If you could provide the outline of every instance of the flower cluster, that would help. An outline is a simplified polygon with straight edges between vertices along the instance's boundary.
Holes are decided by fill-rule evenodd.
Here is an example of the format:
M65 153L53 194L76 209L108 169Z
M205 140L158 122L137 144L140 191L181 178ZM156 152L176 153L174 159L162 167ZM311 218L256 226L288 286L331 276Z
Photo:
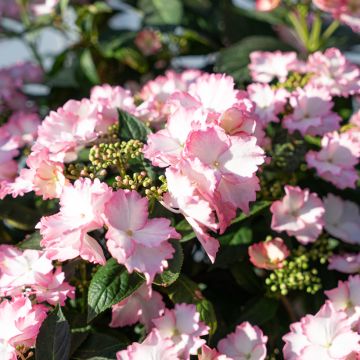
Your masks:
M148 137L148 143L144 150L145 157L151 160L153 165L166 168L165 175L167 180L168 194L164 198L164 205L183 214L192 227L210 259L214 261L219 246L217 240L208 234L208 230L224 232L236 214L237 207L246 212L249 210L249 202L254 200L260 184L255 172L264 161L264 151L258 146L259 139L255 136L257 123L253 104L246 94L235 89L232 77L216 74L202 74L189 88L188 92L177 92L171 95L167 102L168 107L171 111L165 128Z

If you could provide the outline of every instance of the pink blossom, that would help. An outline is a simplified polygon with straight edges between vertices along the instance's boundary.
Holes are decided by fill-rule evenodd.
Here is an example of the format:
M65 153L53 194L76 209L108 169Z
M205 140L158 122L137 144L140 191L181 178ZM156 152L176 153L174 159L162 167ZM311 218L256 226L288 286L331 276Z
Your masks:
M278 7L280 4L281 0L256 0L256 10L261 11L271 11Z
M325 291L326 296L328 297L334 307L336 311L344 311L348 317L348 318L351 323L352 327L359 330L360 322L360 294L359 290L360 286L360 275L350 276L347 281L338 281L338 287L331 290Z
M325 230L332 235L350 244L360 244L359 233L360 235L360 211L358 206L354 203L350 201L345 201L335 195L329 194L323 199L325 210L324 221L325 219Z
M333 96L342 96L346 97L358 93L360 84L360 70L354 65L349 63L343 54L336 48L329 48L323 53L319 51L310 55L308 59L308 71L314 73L309 82L316 87L324 88L326 90Z
M234 88L235 86L234 79L230 76L223 74L212 74L204 73L195 80L189 87L188 93L197 101L201 104L202 108L206 109L210 113L222 113L236 104L239 100L239 91Z
M313 0L313 3L319 8L324 11L328 12L332 14L334 18L338 19L352 28L356 32L360 32L360 7L356 1L348 0Z
M177 209L178 212L181 212L192 227L198 239L212 262L214 262L219 246L218 240L212 237L207 232L207 228L214 231L219 228L215 221L214 210L210 203L196 186L183 171L170 167L165 172L167 180L168 192L164 197L164 203L170 210ZM216 181L211 173L207 172L205 176L201 180L202 187L206 187L208 183L210 189L214 189ZM188 169L191 165L182 167L183 170Z
M15 148L13 143L9 147L10 140L10 134L6 131L4 129L0 129L0 181L12 181L16 176L18 169L17 162L13 158L17 156L20 152Z
M198 355L198 360L231 360L227 356L219 353L216 349L212 349L206 345L203 345L201 348L201 354Z
M137 115L145 121L156 122L163 122L168 114L168 110L165 106L167 100L175 91L187 91L191 83L195 81L198 76L200 76L201 72L197 70L187 70L179 74L178 74L173 71L167 71L164 76L159 76L145 84L140 93L140 98L144 101L137 109Z
M65 280L65 273L61 271L61 267L57 267L55 271L52 271L44 275L39 273L36 274L36 283L31 286L38 302L46 302L52 305L57 305L64 306L67 298L74 299L75 297L75 288L67 283Z
M0 15L6 17L14 18L18 18L20 15L20 9L18 4L12 0L2 0L0 3Z
M283 111L288 98L289 94L286 90L282 88L278 89L272 89L269 84L255 83L248 86L247 90L249 94L249 98L256 104L256 108L255 112L258 116L264 126L270 122L279 122L278 115Z
M192 304L176 304L173 310L166 309L163 316L153 320L155 327L163 338L167 339L168 338L172 340L178 352L178 356L181 358L188 359L190 354L193 355L197 354L197 350L206 342L199 337L208 334L209 327L200 321L200 315L196 310L196 306Z
M283 127L288 129L291 134L297 129L303 135L323 135L328 132L338 130L340 126L339 123L341 120L340 116L331 111L333 104L331 97L326 91L315 88L311 86L307 86L303 89L299 88L291 94L289 101L290 104L293 109L292 113L284 117L283 122Z
M16 347L23 345L27 347L33 347L41 325L47 315L47 308L42 305L32 305L30 300L27 298L19 296L10 301L5 298L0 304L0 323L7 326L0 326L0 354L2 359L7 360L17 360Z
M321 142L322 148L319 152L309 151L306 155L307 166L316 168L318 175L322 178L330 182L340 189L343 189L348 187L355 188L355 184L358 178L358 176L354 167L358 162L357 153L357 149L354 145L353 140L349 134L333 132L324 135Z
M252 79L257 82L268 83L274 79L274 78L278 78L279 82L284 82L289 72L296 64L297 60L297 56L295 52L285 52L277 51L273 52L259 51L255 51L250 54L250 62L249 69L251 73Z
M230 358L234 360L264 360L266 355L266 344L268 339L267 336L264 336L262 331L258 326L253 326L248 322L244 322L236 327L235 332L232 333L218 343L218 348L220 352L226 355Z
M40 66L31 62L27 61L28 62L20 62L5 69L17 84L30 83L39 83L43 81L43 77L44 73Z
M133 343L126 348L128 349L117 352L117 360L142 360L146 359L167 360L181 360L177 355L177 351L171 339L167 338L163 338L157 329L153 329L142 343Z
M159 52L160 51L162 47L160 33L151 29L144 29L138 33L134 41L135 44L139 49L145 56L153 55Z
M349 121L349 123L353 125L358 128L360 128L360 109L352 115Z
M286 344L283 350L285 359L290 360L314 360L312 359L333 360L346 359L353 351L360 351L360 335L351 330L351 324L344 311L336 311L331 302L327 301L322 307L316 315L307 315L300 320L300 322L293 323L290 327L291 332L282 337Z
M98 116L99 120L96 129L105 132L107 132L108 127L118 122L118 109L121 109L131 113L135 111L134 99L133 98L130 91L125 89L120 86L112 86L105 84L100 86L96 86L91 89L90 101L96 103L98 107Z
M60 0L37 0L30 5L30 8L34 15L39 16L46 15L52 13L55 9Z
M334 255L329 258L329 264L328 269L335 270L341 272L350 274L360 272L360 253L356 254L357 253L346 253L348 254L338 255Z
M65 186L60 198L60 212L54 215L41 218L40 222L37 226L40 230L42 236L41 245L45 248L47 255L50 259L63 261L75 258L79 256L86 260L96 263L105 264L105 258L101 247L94 238L88 235L88 232L101 228L104 223L103 217L106 203L111 196L111 189L104 183L102 183L96 178L93 183L90 179L83 179L81 178L72 185Z
M181 107L172 114L169 117L166 128L148 136L147 145L144 146L143 151L145 157L152 161L153 166L166 167L170 165L176 165L180 161L185 143L192 130L198 128L203 120L203 116L193 109L186 109Z
M49 154L45 148L38 152L32 152L25 162L30 167L21 169L19 176L11 183L4 184L2 191L0 193L0 197L4 197L5 195L10 194L14 197L21 196L28 192L35 191L36 195L41 196L45 199L59 198L64 187L70 183L65 177L63 173L64 171L64 164L60 162L56 162L49 160Z
M48 149L50 154L49 156L51 161L72 161L76 159L78 150L87 143L96 139L97 135L95 129L98 122L97 112L98 108L97 104L87 99L80 100L82 101L69 100L63 107L59 108L56 112L52 111L43 121L38 130L38 138L33 148L34 151L40 151L44 148Z
M11 255L7 248L0 247L0 258L1 269L0 274L0 292L5 296L8 291L27 285L35 284L38 275L45 275L53 270L53 266L51 260L49 260L44 252L35 250L25 250L22 252L14 248Z
M121 264L125 265L129 272L138 271L144 273L148 284L150 284L156 273L162 272L168 265L167 259L171 258L174 250L167 240L171 238L175 239L179 239L180 235L171 227L168 219L162 218L148 219L148 202L147 198L143 198L135 191L129 191L119 190L112 195L106 206L105 212L106 222L108 229L106 236L108 249L114 258Z
M251 245L248 249L250 260L256 267L270 270L280 268L283 266L283 262L289 254L289 250L281 238L275 238L268 241L258 243Z
M110 327L122 327L128 325L132 325L139 322L145 325L147 332L153 327L152 320L162 315L165 307L165 305L162 300L160 293L152 290L150 286L144 284L130 296L112 307L112 317Z
M282 200L274 201L270 209L273 215L271 226L272 229L279 232L286 231L288 235L296 237L298 241L304 244L316 241L322 230L324 223L324 219L323 218L325 210L321 199L314 193L310 193L308 189L302 190L301 188L286 185L285 190L286 194Z

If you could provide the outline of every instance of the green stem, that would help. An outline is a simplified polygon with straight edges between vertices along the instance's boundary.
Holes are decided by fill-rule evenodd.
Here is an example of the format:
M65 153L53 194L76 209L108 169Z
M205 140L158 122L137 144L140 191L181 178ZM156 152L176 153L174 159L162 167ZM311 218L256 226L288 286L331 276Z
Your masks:
M306 48L307 48L308 38L308 34L307 25L305 29L303 25L303 24L298 17L294 12L290 12L288 15L289 19L300 39Z
M320 14L316 12L312 26L312 27L308 44L310 52L315 52L313 51L319 50L320 44L321 46L320 36L321 32L322 22Z
M334 20L327 28L323 33L322 36L321 40L322 44L325 44L327 41L338 28L340 26L340 22L338 20Z

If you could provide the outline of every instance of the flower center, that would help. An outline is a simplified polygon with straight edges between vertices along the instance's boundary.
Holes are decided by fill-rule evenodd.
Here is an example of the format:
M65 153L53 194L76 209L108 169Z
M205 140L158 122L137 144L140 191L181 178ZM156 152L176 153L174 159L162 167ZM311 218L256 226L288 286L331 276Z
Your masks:
M126 233L128 236L132 236L133 235L133 231L129 229L129 230L126 231Z

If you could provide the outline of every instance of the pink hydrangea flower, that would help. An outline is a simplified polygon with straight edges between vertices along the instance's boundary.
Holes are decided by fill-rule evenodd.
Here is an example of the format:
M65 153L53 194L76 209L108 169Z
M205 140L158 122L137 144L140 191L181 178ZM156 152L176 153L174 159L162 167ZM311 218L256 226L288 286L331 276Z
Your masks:
M348 274L360 272L360 253L346 253L348 254L338 255L334 255L329 258L329 264L328 269L332 270L336 270L343 273L348 273Z
M166 309L163 316L153 320L155 327L159 332L162 338L171 339L175 345L179 358L188 359L190 354L193 355L197 354L197 350L206 342L202 339L200 337L208 334L209 327L200 321L200 315L196 310L196 306L192 304L176 304L173 310Z
M277 77L280 82L285 81L290 70L296 65L297 61L297 56L295 52L285 52L277 51L273 52L259 51L255 51L250 54L250 60L249 69L253 80L257 82L268 83Z
M6 17L14 18L18 18L20 15L20 10L19 6L15 1L15 3L11 0L4 0L0 2L0 15Z
M40 119L38 114L34 113L24 113L26 112L14 112L7 122L2 128L6 130L10 134L12 143L13 141L18 149L26 145L32 145L36 138L37 134L37 129L40 124Z
M61 271L61 267L56 267L55 272L51 260L48 259L43 251L33 250L24 250L23 252L13 246L0 245L0 263L1 267L0 274L0 296L18 295L22 293L35 295L38 302L45 301L53 305L57 304L64 305L67 297L74 298L75 294L75 288L65 282L65 274Z
M26 285L36 284L38 275L43 275L47 274L53 270L53 266L51 260L49 260L44 252L36 250L25 250L22 252L14 247L9 255L7 247L0 246L0 262L1 266L0 275L0 291L3 295L1 296L6 296L7 292L20 287L20 288Z
M325 219L325 230L334 236L350 244L360 244L360 240L359 236L360 232L360 209L356 204L350 201L345 201L338 197L332 194L328 194L328 196L323 199L325 210L324 221Z
M307 166L316 168L318 175L322 178L330 182L340 189L344 189L348 187L355 188L356 181L358 180L358 176L354 166L358 163L357 150L354 146L353 139L348 134L344 133L340 134L336 132L325 134L321 142L322 148L319 152L309 151L306 155Z
M133 343L125 350L119 351L116 355L118 360L142 360L146 359L167 360L181 360L177 355L177 351L172 340L168 338L164 339L157 330L158 329L153 329L142 343Z
M265 12L274 10L276 8L280 5L281 0L256 0L256 10L261 11L265 11Z
M293 109L292 113L284 117L282 125L292 133L297 129L303 135L323 135L328 132L338 130L340 126L339 124L341 120L340 116L331 111L333 104L331 97L326 91L322 91L312 86L307 86L303 89L299 88L291 94L289 102Z
M162 47L161 38L159 32L155 31L151 29L144 29L138 33L134 41L135 44L144 55L147 56L156 54Z
M171 238L179 240L180 236L170 225L170 220L163 218L148 219L148 202L147 198L143 198L135 191L129 191L119 190L114 192L105 209L106 224L108 228L106 235L108 249L112 255L119 263L124 265L129 272L138 271L144 273L148 284L150 284L156 273L162 272L168 265L167 259L171 258L174 250L170 243L167 240Z
M267 336L264 336L262 330L257 326L253 326L248 322L244 322L236 327L235 332L231 333L225 338L220 341L217 346L220 352L226 355L230 358L234 360L264 360L266 356L267 350L266 351Z
M65 178L64 171L64 164L61 162L57 162L49 160L48 150L44 149L39 152L32 152L26 161L28 168L22 168L19 175L13 182L9 182L3 185L3 187L0 192L0 198L2 198L6 195L11 194L14 198L18 196L22 196L26 193L34 191L36 195L41 196L45 199L59 198L65 186L69 184L69 180Z
M138 322L144 324L147 331L148 331L153 327L152 320L162 315L165 308L165 305L162 300L160 293L152 290L150 286L144 284L130 296L112 307L112 318L109 327L122 327L128 325L132 325Z
M10 134L6 131L0 129L0 182L5 180L4 185L9 181L12 181L16 176L18 169L18 164L13 158L17 156L20 152L11 144L9 147Z
M339 50L335 48L329 48L323 53L319 51L314 53L309 56L307 65L308 67L308 71L314 73L309 82L316 87L324 88L333 96L342 96L346 97L358 93L360 84L360 71L356 66L351 64Z
M224 354L220 354L216 349L212 349L206 345L203 345L201 348L201 354L198 355L198 360L229 360L232 358L229 358L225 355Z
M360 110L359 110L353 114L350 119L349 122L351 124L358 128L360 128Z
M93 183L90 179L81 179L75 181L74 185L65 186L60 198L60 212L54 215L41 218L40 222L37 226L40 230L42 236L41 245L45 248L47 255L50 259L63 261L75 258L79 256L88 261L101 264L105 264L105 259L102 248L95 239L88 234L88 232L101 228L104 223L103 217L106 203L110 198L112 193L110 188L104 183L102 183L96 178Z
M32 305L30 300L27 298L19 296L10 301L5 298L0 304L0 323L7 326L0 326L0 355L3 360L17 360L16 347L23 345L27 347L33 347L41 325L47 315L47 308L42 305Z
M347 281L338 281L338 287L331 290L325 291L326 296L328 297L334 307L336 311L344 311L348 317L350 321L353 328L360 329L360 294L359 290L360 286L360 275L350 276Z
M286 343L283 350L284 358L288 360L311 360L315 359L330 360L346 359L352 353L360 350L360 335L351 329L351 323L347 317L346 313L342 311L336 311L331 302L327 301L322 307L316 315L307 315L300 320L300 322L293 323L290 327L291 331L282 338Z
M98 104L87 99L80 100L82 101L69 100L63 107L59 108L56 112L52 111L44 120L38 130L38 138L33 148L34 151L40 151L44 148L48 149L50 154L49 156L51 161L72 161L76 159L78 150L87 143L96 139L97 135L95 129L98 123Z
M130 91L125 89L120 86L113 86L106 84L100 86L96 86L91 89L91 93L90 100L98 105L98 116L99 120L96 129L105 132L107 132L108 127L118 122L118 110L116 109L121 109L131 113L135 111L134 99Z
M15 80L17 84L30 83L39 83L43 81L43 77L44 75L43 71L39 65L28 61L20 62L5 69L9 73L13 80Z
M248 249L250 260L256 267L271 270L280 268L283 266L283 262L289 254L289 250L281 238L275 238L268 241L258 243L251 245Z
M356 32L360 32L360 6L357 1L347 0L313 0L313 3L319 8L324 11L328 12L332 14L334 18L338 19L352 28Z
M248 86L247 89L250 99L256 104L256 108L255 112L258 116L264 126L270 122L279 122L278 115L283 111L288 98L289 94L285 89L281 88L276 90L271 88L270 85L261 83L255 83Z
M46 302L54 306L58 304L63 307L67 298L74 299L75 297L75 288L65 281L65 274L60 267L58 267L54 270L44 275L40 273L36 273L36 283L31 286L34 295L35 295L38 302Z
M322 201L315 193L311 193L308 189L303 190L299 187L285 186L285 192L286 194L282 200L274 201L270 209L273 215L271 225L272 229L279 232L286 231L288 235L296 237L298 241L304 244L316 241L322 230L324 223L324 219L323 218L325 210Z
M200 76L201 72L197 70L187 70L179 74L178 74L173 71L167 71L164 76L159 76L145 84L140 93L140 97L144 102L137 107L136 115L144 120L152 122L163 122L168 114L168 108L165 106L166 102L170 96L177 91L187 91L191 83L195 81L198 76Z

